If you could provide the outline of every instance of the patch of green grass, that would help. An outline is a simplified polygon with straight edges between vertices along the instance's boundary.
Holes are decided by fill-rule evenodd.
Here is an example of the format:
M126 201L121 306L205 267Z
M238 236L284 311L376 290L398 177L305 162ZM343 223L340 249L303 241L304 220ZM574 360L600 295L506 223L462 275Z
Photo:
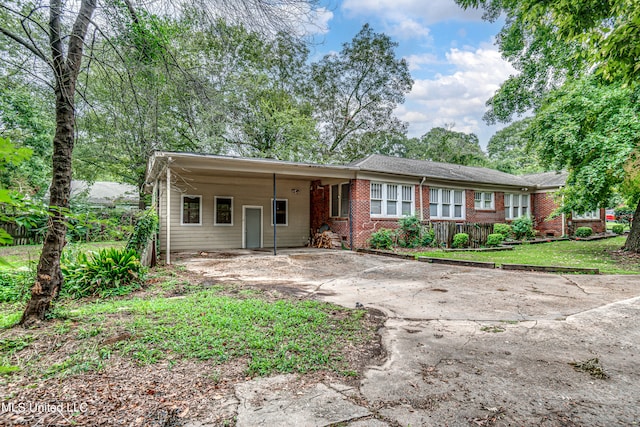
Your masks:
M0 375L6 375L14 373L19 371L22 369L18 366L8 365L0 365Z
M602 273L615 274L640 274L640 266L635 260L626 261L624 255L616 257L613 253L623 247L626 237L622 236L608 239L592 241L564 241L524 245L516 245L512 251L490 252L454 252L434 251L416 254L416 256L425 256L489 262L494 262L498 265L505 264L524 264L542 266L559 266L589 268L598 268Z
M38 356L24 365L20 351L30 344L31 337L0 342L0 364L8 366L16 365L31 375L50 377L60 377L103 368L114 353L143 365L167 361L175 364L181 359L198 359L220 364L239 358L247 359L247 375L268 375L273 373L308 372L325 368L351 376L356 375L342 359L341 351L345 346L371 339L375 332L363 326L364 310L355 311L316 301L298 301L280 300L272 302L260 298L260 292L245 292L238 298L223 295L215 288L191 293L182 298L135 298L114 300L82 301L70 301L56 304L57 317L61 319L37 333L56 337L55 342L61 343L74 342L73 352L53 365L39 366ZM108 344L102 343L124 331L131 335L127 338Z

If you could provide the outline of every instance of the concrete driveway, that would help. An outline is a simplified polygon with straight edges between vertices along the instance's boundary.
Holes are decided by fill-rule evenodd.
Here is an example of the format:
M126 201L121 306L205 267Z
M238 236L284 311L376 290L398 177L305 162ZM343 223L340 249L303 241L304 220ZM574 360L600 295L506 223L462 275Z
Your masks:
M638 276L588 276L514 272L436 265L342 251L314 250L289 250L276 255L249 251L220 252L182 259L187 268L220 281L235 281L315 298L354 308L356 303L383 311L388 317L381 334L387 357L383 366L370 366L357 390L341 384L315 384L294 393L288 385L299 380L293 375L248 381L236 387L236 409L238 426L265 425L427 426L503 425L582 426L640 425L640 281ZM596 377L603 371L606 378Z

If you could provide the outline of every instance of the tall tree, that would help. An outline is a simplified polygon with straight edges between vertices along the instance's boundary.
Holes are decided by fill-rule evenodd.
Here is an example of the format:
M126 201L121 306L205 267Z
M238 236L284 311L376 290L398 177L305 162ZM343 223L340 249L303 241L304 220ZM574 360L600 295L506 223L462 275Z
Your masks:
M24 194L36 195L40 196L44 194L51 179L50 163L52 128L53 130L52 100L42 88L36 85L30 85L11 77L0 77L0 87L4 87L0 94L0 137L9 138L16 146L30 149L33 153L31 157L20 162L6 164L0 172L0 185L20 192Z
M55 95L55 131L53 140L51 196L50 200L51 220L44 242L34 285L31 290L31 297L21 319L21 324L28 325L44 319L52 300L58 295L63 279L60 269L60 256L65 243L66 228L64 212L69 206L73 151L75 139L76 93L84 56L93 58L88 63L99 58L100 50L91 51L95 38L114 38L124 29L132 30L138 37L138 45L143 58L147 47L155 47L146 43L144 27L144 9L133 1L116 2L104 1L98 6L98 0L79 0L75 2L60 0L41 0L33 2L25 2L21 0L5 0L0 5L0 47L12 50L12 57L20 64L20 57L35 56L46 69L44 80L49 84ZM245 0L239 3L222 0L201 4L203 11L209 10L218 17L227 14L233 18L272 28L282 22L290 26L295 25L289 14L302 11L308 13L313 0L287 0L276 2L261 0ZM39 74L23 66L24 73ZM119 23L115 18L127 17ZM19 57L14 56L13 52L19 52ZM93 16L98 10L100 17ZM102 28L96 27L99 22Z
M396 44L386 35L374 32L367 23L350 43L345 43L339 53L327 55L320 61L312 65L311 99L313 103L326 158L336 161L349 161L354 160L353 154L364 152L372 134L378 132L393 134L404 133L403 125L393 114L394 108L404 101L405 94L409 92L413 84L406 61L395 57Z
M510 125L496 132L490 139L487 146L488 159L493 167L504 172L514 174L522 174L542 172L549 169L544 167L539 158L538 147L539 141L530 137L529 127L531 122L531 118L527 118L522 120L516 121Z
M635 125L639 114L638 109L625 105L627 98L637 102L637 93L640 80L640 68L637 64L640 56L640 10L637 0L613 0L604 2L595 0L541 2L533 0L455 0L464 7L483 7L487 12L486 17L492 19L503 13L508 17L506 23L498 41L500 48L509 60L520 70L534 70L523 75L520 80L507 81L489 102L491 109L487 118L508 121L514 115L532 107L541 115L537 120L536 133L544 138L542 149L543 161L552 161L557 168L567 167L569 173L568 184L566 188L565 209L584 210L604 201L613 188L624 182L623 188L635 188L633 181L637 178L633 167L640 152L640 131ZM634 221L624 249L640 253L640 221ZM555 74L552 78L535 64L550 64ZM556 111L563 119L550 121L547 111ZM617 111L628 120L621 123L611 111ZM636 219L640 214L640 199L636 193ZM497 110L495 102L498 98L506 101ZM579 92L579 90L594 90L593 96ZM539 48L533 56L531 46L535 43ZM607 168L607 164L618 165L617 171ZM527 104L523 99L535 99L537 102ZM603 105L603 100L610 100L613 105ZM557 106L565 106L568 110L562 110ZM531 91L532 84L538 91ZM576 99L571 103L570 96Z
M440 127L433 128L428 132L418 139L414 139L408 142L406 151L404 156L409 158L426 160L472 166L482 166L486 164L486 156L480 147L478 137L472 133L468 134L451 130L453 126L448 124L446 128Z

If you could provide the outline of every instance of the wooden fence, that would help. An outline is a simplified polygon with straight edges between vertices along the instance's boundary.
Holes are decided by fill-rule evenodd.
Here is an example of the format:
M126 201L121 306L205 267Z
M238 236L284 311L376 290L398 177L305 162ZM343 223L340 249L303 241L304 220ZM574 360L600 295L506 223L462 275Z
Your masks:
M36 229L28 229L23 226L18 226L17 224L9 222L3 222L5 223L0 223L0 227L4 229L7 233L13 237L13 242L9 245L13 246L24 245L38 244L42 243L43 239L43 235Z
M451 247L454 235L458 233L467 233L469 236L469 247L478 248L486 244L487 238L489 234L493 233L493 223L464 223L442 222L432 222L430 225L435 233L435 240L439 245L443 245L447 247Z

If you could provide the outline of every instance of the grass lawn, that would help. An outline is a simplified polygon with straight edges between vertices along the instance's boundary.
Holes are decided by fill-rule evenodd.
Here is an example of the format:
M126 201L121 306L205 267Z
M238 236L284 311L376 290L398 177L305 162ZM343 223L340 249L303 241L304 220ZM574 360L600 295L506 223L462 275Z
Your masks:
M350 354L366 354L363 348L375 341L376 326L367 318L365 310L349 310L332 304L284 297L276 299L261 290L233 284L201 286L202 277L191 275L178 267L154 268L149 274L146 287L127 296L104 299L89 298L80 300L63 299L56 301L51 312L51 321L32 331L13 326L19 321L25 303L23 299L9 299L11 289L5 289L6 302L0 304L0 384L14 376L33 381L104 370L110 366L112 358L139 366L162 363L172 365L189 360L203 361L214 366L230 363L240 364L245 375L266 375L278 372L296 372L301 373L324 370L351 377L357 375L359 367L354 368ZM28 260L36 251L30 252L30 247L23 251L12 249L2 253L16 263ZM13 284L9 282L2 286L9 288Z
M36 245L6 246L0 247L0 258L9 263L11 265L5 265L0 262L0 269L9 270L22 267L28 267L37 264L42 248L42 244ZM96 251L100 249L114 247L120 248L125 246L126 241L110 242L70 243L64 250L72 249L86 251Z
M417 256L425 256L467 260L493 262L499 265L504 263L511 264L524 264L544 266L560 266L590 268L598 268L602 273L615 274L640 274L640 259L630 255L622 254L617 252L624 244L626 237L622 236L608 239L592 241L561 241L531 245L527 244L515 246L513 251L487 252L445 252L440 250L418 253Z

